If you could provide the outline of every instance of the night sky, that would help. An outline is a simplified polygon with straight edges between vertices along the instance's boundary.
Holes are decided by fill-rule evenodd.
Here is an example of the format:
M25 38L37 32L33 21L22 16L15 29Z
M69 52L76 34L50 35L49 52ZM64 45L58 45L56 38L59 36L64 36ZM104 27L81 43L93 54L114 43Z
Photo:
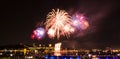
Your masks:
M90 0L92 1L86 0L48 0L30 1L32 0L25 1L19 0L21 1L3 1L1 5L1 15L2 17L0 18L1 22L0 40L0 46L5 45L9 45L20 44L20 43L24 44L41 43L46 43L44 44L50 43L54 43L58 41L59 41L63 42L63 46L70 47L75 48L73 47L90 48L100 48L107 47L120 48L120 5L119 1L115 0L106 1ZM62 40L58 40L56 39L52 40L46 36L47 37L39 41L33 41L30 37L33 31L36 27L36 23L37 25L38 23L46 20L46 15L53 9L57 9L57 8L66 10L69 14L79 13L83 13L86 17L88 22L89 22L90 26L88 29L83 32L73 34L69 39L63 38L60 39Z

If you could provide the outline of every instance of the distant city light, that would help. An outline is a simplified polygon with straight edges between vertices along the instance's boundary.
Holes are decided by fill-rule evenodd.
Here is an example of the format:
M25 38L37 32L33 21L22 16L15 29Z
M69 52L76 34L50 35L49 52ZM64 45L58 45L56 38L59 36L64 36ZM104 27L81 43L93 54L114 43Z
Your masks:
M116 55L119 56L120 56L120 52L119 54Z
M90 57L93 55L89 54L87 55Z
M63 43L56 43L54 49L54 55L57 56L61 56L60 50L61 48L61 44Z

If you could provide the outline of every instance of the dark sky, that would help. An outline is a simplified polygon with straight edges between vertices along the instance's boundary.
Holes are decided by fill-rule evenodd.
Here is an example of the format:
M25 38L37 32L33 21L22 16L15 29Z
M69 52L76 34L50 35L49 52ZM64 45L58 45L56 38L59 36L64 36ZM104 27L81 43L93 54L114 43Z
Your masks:
M32 0L25 1L19 0L21 1L3 1L1 4L1 10L2 8L1 14L2 16L0 20L1 24L0 38L0 46L3 45L10 45L22 43L25 44L30 44L35 42L36 43L44 43L55 42L58 40L51 40L47 38L46 38L42 40L37 42L30 39L30 36L32 32L35 28L35 27L38 22L45 21L46 16L52 9L56 9L58 8L66 10L68 13L73 14L78 12L79 13L84 13L87 18L88 22L89 20L90 25L89 29L84 32L81 33L85 34L82 36L81 37L79 33L75 33L77 34L77 36L71 35L70 39L64 39L64 38L59 41L62 41L64 46L80 47L87 48L92 48L104 47L108 46L117 48L120 47L120 10L120 5L119 1L115 0L107 1L103 0L103 1L94 0L88 1L90 0L48 0L30 1ZM72 43L74 44L71 44Z

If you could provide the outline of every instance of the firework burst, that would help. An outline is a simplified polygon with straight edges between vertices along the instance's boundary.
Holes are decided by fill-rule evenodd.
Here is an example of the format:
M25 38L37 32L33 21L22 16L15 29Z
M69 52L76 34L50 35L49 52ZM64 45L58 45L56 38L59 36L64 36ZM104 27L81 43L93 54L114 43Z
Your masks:
M70 25L72 24L71 19L67 12L65 10L61 10L59 9L55 10L53 9L52 11L48 13L46 23L45 21L46 29L49 31L47 32L50 38L56 37L55 36L59 39L61 35L65 36L69 36L70 33L74 32L74 28Z
M34 39L38 39L38 40L42 39L45 35L45 29L41 27L38 27L38 28L34 30L32 35L31 38Z
M89 27L89 23L88 22L83 15L76 14L76 16L75 14L72 18L74 19L72 19L73 25L74 26L79 29L84 30L88 28Z

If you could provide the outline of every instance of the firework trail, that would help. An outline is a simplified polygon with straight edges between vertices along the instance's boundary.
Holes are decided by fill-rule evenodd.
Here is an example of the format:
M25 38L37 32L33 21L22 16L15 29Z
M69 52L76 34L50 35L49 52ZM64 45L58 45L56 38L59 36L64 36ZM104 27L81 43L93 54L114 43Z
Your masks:
M71 26L72 22L70 17L66 11L64 10L58 10L60 9L55 10L53 9L52 11L48 13L46 22L45 23L47 31L48 30L47 34L48 34L50 38L54 38L55 36L59 39L61 35L66 36L68 37L70 33L74 32L74 28Z

